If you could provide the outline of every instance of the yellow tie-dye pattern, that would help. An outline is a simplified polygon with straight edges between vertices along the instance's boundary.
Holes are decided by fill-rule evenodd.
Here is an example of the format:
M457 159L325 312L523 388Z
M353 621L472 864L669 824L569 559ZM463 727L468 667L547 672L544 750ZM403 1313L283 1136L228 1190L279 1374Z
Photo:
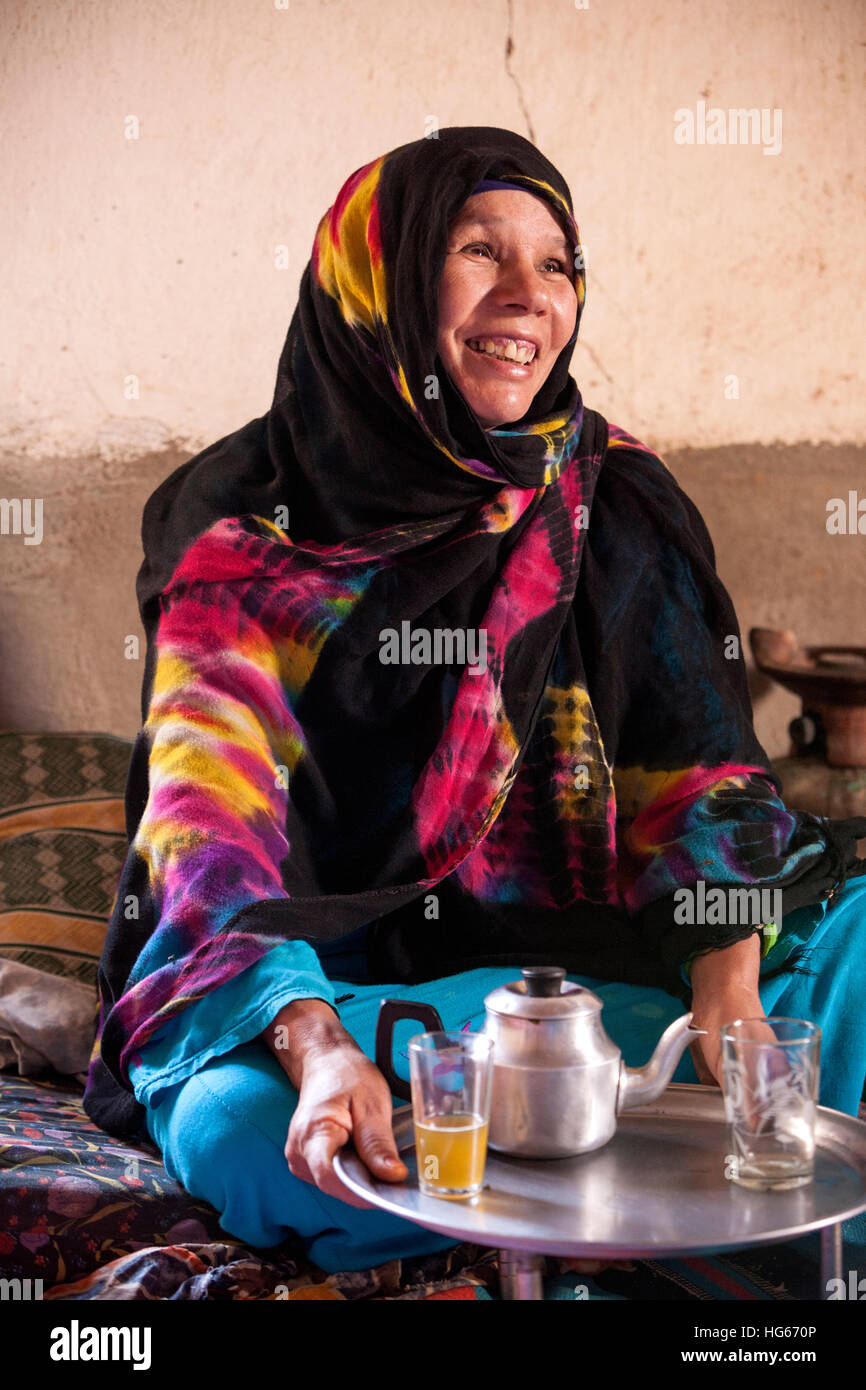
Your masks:
M159 654L153 682L153 698L165 697L168 693L187 687L195 676L195 668L182 657L169 652ZM148 716L148 724L153 723L152 712Z
M278 660L275 677L286 689L296 692L302 689L310 679L320 652L328 633L328 628L323 626L309 645L289 639L281 643L277 655Z
M641 766L617 768L614 773L617 802L621 814L633 818L661 797L662 791L666 792L666 800L675 801L678 784L682 784L684 797L690 800L694 798L694 789L689 784L694 775L694 768L671 771L660 770L651 772ZM733 774L702 788L702 795L708 795L717 786L747 788L749 780L748 776L741 774Z
M605 757L601 737L587 689L583 685L575 684L567 688L547 687L544 718L551 726L554 739L561 755L567 760L569 783L560 793L564 810L569 819L592 819L596 813L599 819L607 821L611 802L612 772ZM586 772L585 780L579 773L584 767Z
M248 821L260 814L269 814L271 810L270 800L258 786L250 782L233 763L227 762L225 757L226 739L220 731L200 726L192 716L185 714L174 719L169 715L154 739L151 756L152 786L162 789L167 783L194 784L229 813ZM261 743L247 737L240 723L233 732L231 743L232 750L242 749L263 761ZM190 835L190 826L185 823L177 828L186 835Z
M302 751L300 740L288 729L268 730L250 703L227 692L232 666L268 668L271 681L279 680L273 649L266 643L248 642L244 650L214 654L212 670L219 680L210 680L200 661L196 667L174 652L162 653L157 661L150 708L145 726L153 731L150 767L151 792L164 794L168 788L195 784L210 801L231 816L249 822L260 816L272 816L279 766L293 772ZM166 862L181 852L205 841L208 834L169 814L156 815L152 796L139 824L135 844L153 874L163 875ZM236 759L240 751L261 768L254 782L243 774Z
M278 526L268 518L254 514L253 519L258 522L269 531L278 542L291 545L292 541L287 532Z
M349 198L341 214L338 231L340 250L335 247L330 230L330 210L321 218L317 231L318 277L323 287L340 305L345 320L351 327L361 323L370 333L376 334L376 321L387 322L387 308L384 267L381 257L376 265L366 246L370 217L384 156L375 162Z
M518 514L517 502L524 492L523 489L506 488L501 491L493 501L482 508L481 513L481 522L483 529L489 532L504 532L510 530L517 520ZM536 495L541 492L542 488L536 488Z
M563 415L523 428L520 433L543 435L546 439L547 451L549 455L557 445L552 432L561 429L565 424L568 417ZM476 468L468 461L455 456L433 433L428 430L432 443L452 462L465 471L483 476L488 476ZM558 458L547 463L541 484L546 485L555 479L562 470L565 459L564 455ZM414 405L407 389L404 393L410 404Z
M398 367L397 374L400 391L403 397L414 411L416 409L414 399L411 393L402 365L398 363ZM392 356L396 361L396 353L393 347L393 342L388 334L392 349Z
M510 722L501 710L497 716L498 731L497 746L505 755L504 761L510 762L513 767L519 753L519 745ZM501 811L517 773L513 770L506 779L493 802L483 823L480 834L484 835L497 818Z
M177 652L162 651L158 657L146 727L152 731L151 786L154 791L194 783L228 814L249 822L260 815L273 816L273 793L284 790L304 751L299 732L283 719L274 724L272 713L258 712L249 697L231 694L232 667L241 673L256 670L273 689L298 690L306 686L331 627L323 623L303 640L285 639L275 645L253 632L231 652L217 651L193 664ZM153 870L177 852L201 842L206 836L188 823L163 815L158 821L151 810L152 800L141 819L136 838L139 851ZM242 754L259 769L253 781L243 775L236 755ZM348 613L356 596L348 595L334 603L335 614ZM258 519L285 542L286 534L262 517Z
M617 768L614 772L614 780L618 807L621 814L631 818L636 816L647 806L657 800L663 789L684 776L684 772L661 770L651 772L640 766Z

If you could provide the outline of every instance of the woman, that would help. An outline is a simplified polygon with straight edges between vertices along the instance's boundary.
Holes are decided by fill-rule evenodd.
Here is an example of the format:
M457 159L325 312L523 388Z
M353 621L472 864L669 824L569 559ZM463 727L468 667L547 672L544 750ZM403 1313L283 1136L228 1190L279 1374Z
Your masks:
M866 1073L862 994L851 963L864 944L863 883L844 886L865 821L834 823L787 810L754 731L736 620L701 517L655 454L585 405L568 369L585 296L582 256L568 186L526 139L495 128L453 128L394 150L353 173L320 223L280 362L272 409L179 468L146 504L138 594L148 642L142 715L126 791L131 842L101 961L99 1017L85 1108L110 1133L154 1137L173 1176L217 1207L227 1231L256 1246L275 1245L295 1229L320 1267L346 1270L455 1243L362 1204L337 1181L332 1156L350 1137L373 1174L398 1181L407 1176L391 1137L392 1095L371 1059L376 1008L387 992L434 1003L447 1027L481 1027L484 995L527 963L559 963L604 996L606 1026L631 1062L644 1061L663 1028L689 998L704 1037L701 1078L719 1078L719 1025L767 1009L815 1017L826 1028L822 1101L855 1111ZM684 923L677 894L701 883L782 889L778 922ZM696 1079L687 1054L675 1079Z

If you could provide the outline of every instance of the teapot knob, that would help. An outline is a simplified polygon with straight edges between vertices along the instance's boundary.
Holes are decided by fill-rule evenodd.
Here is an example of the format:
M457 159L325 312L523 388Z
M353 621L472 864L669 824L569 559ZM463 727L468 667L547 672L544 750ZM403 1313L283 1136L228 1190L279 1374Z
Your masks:
M534 997L552 997L562 993L562 985L566 976L566 971L563 967L551 966L535 966L522 968L521 973L525 982L527 995Z

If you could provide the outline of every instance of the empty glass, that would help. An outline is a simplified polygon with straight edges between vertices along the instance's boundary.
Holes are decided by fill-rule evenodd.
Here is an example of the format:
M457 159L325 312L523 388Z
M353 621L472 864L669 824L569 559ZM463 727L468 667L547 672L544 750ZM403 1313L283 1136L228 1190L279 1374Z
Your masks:
M772 1016L765 1018L739 1019L722 1027L722 1080L731 1151L727 1156L726 1176L743 1187L764 1191L786 1190L808 1184L814 1177L815 1123L819 1086L821 1028L809 1021Z

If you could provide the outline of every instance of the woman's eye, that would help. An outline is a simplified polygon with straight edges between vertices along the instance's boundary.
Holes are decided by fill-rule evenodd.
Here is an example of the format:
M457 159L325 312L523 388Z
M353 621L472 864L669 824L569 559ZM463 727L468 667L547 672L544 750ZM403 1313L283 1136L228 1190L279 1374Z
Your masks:
M563 261L556 257L548 257L542 264L545 266L552 266L557 273L569 275L569 266ZM479 251L483 251L488 254L492 254L490 246L486 243L469 243L461 249L466 252Z
M560 275L566 275L571 279L571 268L567 261L560 260L558 256L549 256L541 263L545 267L553 267L553 271ZM484 252L488 256L492 256L492 251L487 242L467 242L466 246L459 247L464 252Z

